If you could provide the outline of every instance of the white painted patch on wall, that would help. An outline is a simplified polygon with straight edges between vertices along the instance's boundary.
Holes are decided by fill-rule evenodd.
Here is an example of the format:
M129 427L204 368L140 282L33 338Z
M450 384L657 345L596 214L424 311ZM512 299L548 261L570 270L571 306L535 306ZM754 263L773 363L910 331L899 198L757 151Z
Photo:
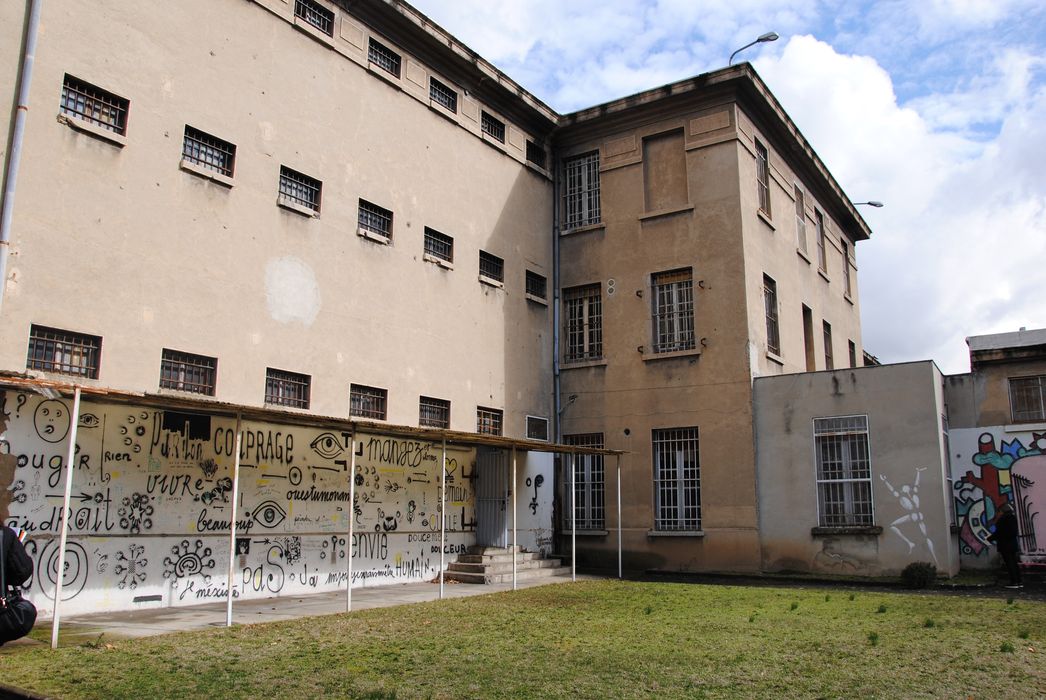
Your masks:
M320 291L312 268L299 258L283 257L270 260L266 267L265 284L267 305L271 317L277 322L286 323L299 322L308 327L314 322L321 305Z

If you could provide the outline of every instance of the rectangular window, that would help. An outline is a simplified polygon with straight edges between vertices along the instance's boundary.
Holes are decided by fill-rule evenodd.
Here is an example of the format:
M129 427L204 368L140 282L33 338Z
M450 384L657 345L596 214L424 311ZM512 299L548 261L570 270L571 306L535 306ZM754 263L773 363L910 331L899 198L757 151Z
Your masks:
M479 253L479 271L480 277L501 283L504 283L504 262L502 258L496 256L481 250Z
M1009 385L1012 419L1014 423L1035 422L1046 421L1046 376L1034 376L1030 377L1010 378Z
M547 279L543 276L527 269L525 279L525 290L526 294L540 300L547 300Z
M505 124L501 121L484 111L481 114L481 132L502 143L505 143Z
M33 324L30 331L26 369L97 379L100 363L101 337L41 326Z
M355 384L350 384L349 416L381 420L385 420L387 413L387 390L378 388Z
M164 348L162 352L159 387L165 389L170 389L213 396L215 394L217 358L176 351Z
M780 356L780 347L777 292L776 281L764 274L763 279L764 304L765 310L768 352Z
M361 232L373 234L387 242L391 241L393 215L391 211L361 199L358 206L358 225Z
M832 344L832 331L831 326L828 321L823 321L823 341L824 349L825 369L830 370L834 369L834 358Z
M401 56L384 45L372 38L369 40L368 55L369 63L373 64L388 73L398 78L400 77L401 61Z
M543 169L546 167L546 161L547 157L546 152L542 147L530 140L526 140L526 160L531 163Z
M435 78L430 77L430 89L429 93L431 102L435 103L453 113L457 114L457 92L445 84Z
M295 0L294 13L296 17L301 19L321 32L329 36L333 36L334 22L334 14L333 12L314 0Z
M548 441L549 437L549 421L547 418L531 416L526 416L526 437L531 440Z
M819 269L823 272L827 272L826 241L824 214L819 210L815 209L815 229L816 241L818 252L818 263Z
M182 156L184 160L220 174L229 177L233 175L236 146L228 142L186 125L184 136Z
M600 283L563 289L563 308L565 345L564 361L573 362L602 358L602 332L601 287Z
M852 288L849 259L849 246L846 241L841 240L842 256L842 263L844 286L844 294L848 297L852 296Z
M691 267L679 270L657 273L652 276L653 297L652 301L653 331L653 353L660 353L690 350L695 348L693 288Z
M267 367L266 376L265 397L264 401L266 405L281 406L308 409L310 404L311 376Z
M285 166L281 166L279 186L279 201L306 208L318 214L320 210L321 191L322 183L315 179L293 170Z
M805 195L803 190L797 185L794 186L796 218L797 244L798 249L804 253L808 253L806 230L805 203Z
M767 216L771 216L769 161L767 148L760 141L756 140L755 144L757 167L757 188L759 207Z
M60 107L60 113L89 123L120 135L125 135L129 101L121 97L66 74L64 78Z
M419 426L445 429L449 429L450 425L450 401L436 398L421 396L419 402Z
M804 348L806 364L806 370L811 372L816 370L815 351L814 345L815 341L812 318L812 310L804 304L802 307L802 318L804 337Z
M477 433L499 436L502 435L503 410L488 408L481 406L477 408Z
M572 456L574 467L573 485L574 489L574 507L576 526L578 530L606 530L605 513L605 476L603 455L576 454ZM564 443L569 445L604 449L604 437L602 433L564 435ZM570 515L568 509L564 509L568 520ZM564 525L569 528L569 521Z
M453 238L428 227L424 228L424 252L427 254L444 261L453 263Z
M564 197L565 227L568 229L600 223L601 214L599 161L599 151L592 152L564 160Z
M844 416L814 419L814 430L819 518L819 526L824 527L856 527L873 525L872 490L867 416Z
M853 340L848 340L848 344L849 366L853 368L857 367L856 346Z
M655 508L655 531L699 531L701 527L700 498L700 474L698 427L656 429L652 431Z

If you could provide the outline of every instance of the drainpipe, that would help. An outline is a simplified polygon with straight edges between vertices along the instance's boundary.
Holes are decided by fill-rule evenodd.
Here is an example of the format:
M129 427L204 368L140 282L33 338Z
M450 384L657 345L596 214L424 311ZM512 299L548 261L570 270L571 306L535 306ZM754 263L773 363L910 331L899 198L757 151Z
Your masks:
M36 48L37 33L43 0L31 0L26 38L21 70L19 77L19 92L11 143L5 177L5 186L2 211L0 211L0 310L2 310L3 297L6 286L7 269L16 185L29 100L29 92Z
M561 417L562 407L561 397L560 364L561 323L560 294L560 234L559 217L560 213L559 174L554 151L552 155L553 165L553 243L553 367L554 391L555 431L555 443L560 443L562 439Z

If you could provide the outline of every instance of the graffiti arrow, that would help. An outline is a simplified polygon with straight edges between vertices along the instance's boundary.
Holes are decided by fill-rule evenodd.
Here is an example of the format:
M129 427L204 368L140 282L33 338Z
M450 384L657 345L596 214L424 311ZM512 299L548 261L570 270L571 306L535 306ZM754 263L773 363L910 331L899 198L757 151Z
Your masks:
M94 499L94 496L82 492L78 495L71 495L71 498L75 498L80 500L82 502L90 501ZM64 494L48 494L47 497L50 498L64 498Z

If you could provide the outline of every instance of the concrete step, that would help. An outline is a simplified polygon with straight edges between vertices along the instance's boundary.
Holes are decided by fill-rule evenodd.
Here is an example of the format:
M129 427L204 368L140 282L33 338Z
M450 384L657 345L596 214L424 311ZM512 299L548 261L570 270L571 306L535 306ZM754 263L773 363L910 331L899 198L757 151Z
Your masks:
M509 553L487 554L463 554L458 556L457 560L463 563L486 564L493 564L507 562L511 563L513 554ZM538 554L530 552L520 552L516 554L516 561L527 561L536 559Z
M493 564L485 564L459 561L450 563L448 567L448 571L476 574L496 574L511 573L512 569L511 560L507 562L500 562ZM517 561L517 571L551 568L557 568L562 565L559 560L547 559L533 559L522 561Z
M480 545L473 545L468 548L468 554L485 555L511 554L513 547L496 547ZM517 545L514 549L518 552L522 552L523 548Z
M511 583L512 579L511 570L507 573L471 573L447 570L444 575L445 580L457 581L463 583L485 584L490 583ZM517 569L517 581L550 578L557 578L571 575L571 567L545 567L537 569L523 570Z

